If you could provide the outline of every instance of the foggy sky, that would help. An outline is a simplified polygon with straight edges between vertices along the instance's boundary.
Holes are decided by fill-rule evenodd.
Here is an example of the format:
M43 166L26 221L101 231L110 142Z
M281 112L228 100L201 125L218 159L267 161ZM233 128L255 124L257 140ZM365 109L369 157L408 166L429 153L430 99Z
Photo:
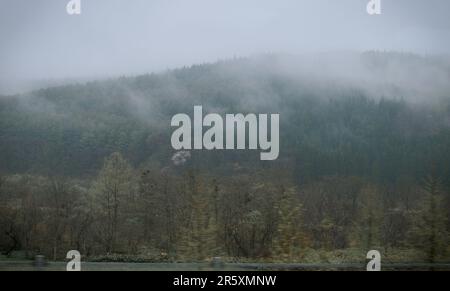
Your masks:
M0 94L12 94L27 82L51 79L71 79L100 78L160 71L164 69L234 57L266 53L300 53L342 50L362 51L367 50L393 50L426 54L448 54L450 50L450 0L382 0L384 13L380 16L369 16L366 11L367 0L134 0L82 0L82 15L73 17L66 13L65 7L69 0L0 0Z

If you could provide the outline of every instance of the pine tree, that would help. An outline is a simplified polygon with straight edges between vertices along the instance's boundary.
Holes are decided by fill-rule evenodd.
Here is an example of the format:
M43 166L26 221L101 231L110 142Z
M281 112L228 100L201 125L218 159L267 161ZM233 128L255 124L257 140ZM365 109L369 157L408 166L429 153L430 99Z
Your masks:
M295 196L296 192L296 188L290 188L283 192L281 198L278 203L277 207L279 219L278 223L277 232L274 240L273 253L275 259L283 261L292 261L301 256L302 251L309 243L302 226L302 205Z
M191 171L188 175L189 206L188 204L189 213L186 225L182 228L177 249L177 254L180 259L185 260L190 260L201 261L216 256L220 251L217 237L218 231L218 227L214 212L214 204L213 197L194 174Z

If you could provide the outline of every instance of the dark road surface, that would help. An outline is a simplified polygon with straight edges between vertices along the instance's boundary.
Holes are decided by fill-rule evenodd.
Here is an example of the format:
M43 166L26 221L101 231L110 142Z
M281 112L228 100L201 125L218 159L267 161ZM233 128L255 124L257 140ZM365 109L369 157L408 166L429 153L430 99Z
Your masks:
M323 270L332 271L365 271L365 265L360 263L352 264L261 264L255 263L251 264L233 263L227 263L220 267L213 267L207 263L111 263L81 262L82 271L272 271L284 270L297 271L319 271ZM0 271L66 271L66 262L50 262L42 267L35 267L32 261L0 261ZM382 270L391 271L409 271L425 271L429 270L446 271L450 271L450 263L439 264L405 263L400 264L382 264Z

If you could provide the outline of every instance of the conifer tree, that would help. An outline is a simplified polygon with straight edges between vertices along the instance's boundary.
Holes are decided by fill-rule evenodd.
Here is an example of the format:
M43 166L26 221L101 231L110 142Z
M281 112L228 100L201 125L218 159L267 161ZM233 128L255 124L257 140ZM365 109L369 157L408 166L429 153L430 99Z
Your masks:
M217 237L218 231L218 227L214 212L214 204L213 197L200 180L192 171L187 176L188 184L187 190L189 195L188 206L189 212L187 219L186 224L181 230L177 251L178 257L184 260L190 260L201 261L216 256L219 252Z
M274 240L273 251L274 258L277 260L286 261L292 261L301 256L303 250L309 243L302 226L302 205L295 196L296 192L296 188L288 188L290 189L284 190L278 203L277 207L279 219L278 223L277 232Z

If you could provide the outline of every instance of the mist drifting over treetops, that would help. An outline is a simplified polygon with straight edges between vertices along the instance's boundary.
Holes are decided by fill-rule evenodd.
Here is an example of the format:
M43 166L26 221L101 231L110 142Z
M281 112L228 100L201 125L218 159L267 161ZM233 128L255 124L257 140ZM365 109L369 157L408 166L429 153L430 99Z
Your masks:
M210 100L221 99L218 106L211 106L211 110L225 113L227 103L234 103L245 111L258 110L279 109L278 104L288 97L309 95L316 98L327 99L356 93L374 99L384 98L431 104L449 97L450 91L450 58L443 56L422 56L408 53L367 51L363 53L351 52L339 52L300 54L267 54L244 58L238 58L168 70L160 73L145 74L133 77L112 78L93 82L73 82L74 98L86 99L86 92L93 88L99 93L94 99L120 99L130 111L146 119L160 115L160 102L176 104L189 111L192 104L202 104ZM48 93L56 94L67 86L54 87L53 89L33 91L20 95L23 105L31 110L49 110L52 106L48 104L48 98L34 98ZM26 99L33 105L27 105Z
M4 171L56 171L70 175L88 174L98 169L104 157L116 151L124 153L135 166L165 166L172 163L173 151L170 147L170 118L179 113L191 113L194 105L203 105L205 114L214 113L222 115L232 112L280 113L280 157L277 163L284 166L296 160L302 169L319 164L321 169L307 170L316 175L343 173L371 173L377 167L385 167L386 176L395 179L405 171L410 175L417 175L427 167L428 160L447 151L445 135L450 127L449 75L449 67L444 57L422 57L417 55L400 53L345 53L341 52L303 56L286 55L266 55L250 58L242 58L181 68L160 73L128 77L48 88L0 99L2 148ZM188 162L203 167L221 163L220 172L231 171L235 161L255 168L259 158L248 153L203 152L199 154L193 153ZM425 140L437 139L432 151ZM417 167L406 166L412 158ZM389 165L394 157L398 162L397 166ZM29 148L33 151L23 152L22 148ZM342 168L342 159L348 161ZM325 159L318 162L318 155ZM385 162L385 166L373 166ZM385 154L374 156L378 151ZM356 148L362 156L354 153Z
M53 85L125 75L136 75L218 60L269 53L283 53L298 54L315 52L385 50L417 53L422 55L437 54L447 54L450 50L450 22L447 16L450 4L444 0L423 1L419 0L384 0L382 15L368 16L365 8L367 1L353 0L335 1L253 0L241 1L173 0L169 1L159 0L145 1L97 0L83 1L83 13L78 16L70 16L64 11L67 1L51 0L32 1L18 0L0 0L0 35L2 42L0 49L0 94L12 94Z
M105 135L94 143L111 145L96 154L97 161L114 150L136 153L134 162L145 160L155 152L160 153L167 162L172 155L167 152L167 127L172 115L182 112L191 112L194 105L203 105L206 113L252 112L283 113L283 126L294 116L305 115L315 120L314 115L329 114L313 111L330 107L329 100L359 97L378 102L383 99L421 104L412 111L421 111L424 104L445 110L438 119L431 115L432 122L424 121L426 110L414 117L416 134L426 133L433 122L448 126L446 111L450 89L450 45L449 41L450 23L446 14L450 5L447 1L383 1L383 15L369 16L366 12L366 1L270 1L207 1L203 0L181 1L107 1L101 0L83 1L83 14L71 17L65 13L66 1L46 0L36 2L3 0L0 12L0 35L4 41L0 47L0 95L18 95L2 98L4 120L11 121L10 112L17 113L15 119L24 121L28 128L27 118L40 120L42 128L38 128L38 139L61 126L58 139L71 140L64 135L72 130L80 133L83 142L96 135ZM117 128L111 134L104 130L111 127ZM60 155L71 150L64 145ZM401 125L407 120L399 117ZM413 129L409 128L403 134L407 134ZM80 164L79 170L87 168ZM31 127L40 123L32 122Z

